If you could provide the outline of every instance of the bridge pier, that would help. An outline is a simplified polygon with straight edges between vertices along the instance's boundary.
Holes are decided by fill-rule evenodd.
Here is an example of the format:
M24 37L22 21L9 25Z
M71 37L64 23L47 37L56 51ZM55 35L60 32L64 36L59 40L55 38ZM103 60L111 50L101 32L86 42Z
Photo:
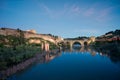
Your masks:
M48 52L50 47L49 48L49 43L45 42L41 44L41 49L44 51Z
M74 44L70 43L70 49L72 52L72 45Z

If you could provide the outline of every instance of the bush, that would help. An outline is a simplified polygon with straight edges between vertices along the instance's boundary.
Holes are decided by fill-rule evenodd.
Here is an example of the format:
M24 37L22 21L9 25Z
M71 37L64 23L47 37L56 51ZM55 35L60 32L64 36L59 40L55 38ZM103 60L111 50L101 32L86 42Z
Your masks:
M2 61L2 63L0 60L0 70L6 69L7 67L7 62Z
M19 45L15 47L17 48L15 49L12 48L14 47L8 47L0 48L0 69L6 69L6 68L11 66L15 64L17 64L30 58L35 56L36 54L41 52L41 49L37 46L33 46L23 45Z

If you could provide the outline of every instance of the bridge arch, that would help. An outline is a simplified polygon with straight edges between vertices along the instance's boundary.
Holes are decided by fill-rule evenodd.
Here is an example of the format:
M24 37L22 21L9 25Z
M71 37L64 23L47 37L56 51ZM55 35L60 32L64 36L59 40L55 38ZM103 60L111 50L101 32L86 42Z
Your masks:
M68 42L70 42L70 49L72 50L74 43L78 43L82 46L80 47L84 46L83 42L79 40L73 40Z
M82 41L78 40L76 40L72 42L72 46L74 43L79 43L82 47L83 45Z
M81 47L81 43L77 41L75 41L74 43L73 41L72 47Z
M88 42L86 40L84 43L84 46L88 46Z
M87 39L75 39L77 40L73 39L68 39L64 40L65 45L66 44L67 44L69 42L70 49L72 49L72 45L73 46L75 42L77 42L81 44L81 48L82 46L86 46L90 45L90 43L95 41L95 37L91 37ZM67 43L66 43L66 42L67 42Z

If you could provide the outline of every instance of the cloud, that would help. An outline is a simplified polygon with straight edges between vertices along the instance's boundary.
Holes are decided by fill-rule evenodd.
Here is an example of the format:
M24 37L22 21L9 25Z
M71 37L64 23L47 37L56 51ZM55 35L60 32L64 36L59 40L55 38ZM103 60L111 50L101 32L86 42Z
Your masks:
M89 8L84 8L79 6L75 4L70 5L64 4L65 5L60 8L62 9L57 9L51 8L44 4L41 4L41 8L43 9L45 14L47 14L50 18L54 18L69 17L67 16L72 17L79 16L86 17L90 18L91 16L92 20L101 21L99 22L104 21L106 21L110 19L109 15L113 8L111 7L104 8L100 9L98 8L99 4L98 3L96 4L91 5Z
M69 15L69 16L72 15L76 14L79 15L81 11L79 6L75 5L76 4L70 5L64 4L63 8L61 10L59 9L57 10L49 8L48 6L44 4L39 4L41 5L41 9L44 10L45 14L46 14L52 18L58 18L62 16Z
M41 4L40 3L41 7L47 15L52 16L52 10L45 5L43 4Z
M42 4L41 3L41 7L44 11L46 15L47 14L49 17L54 18L58 18L62 16L67 12L66 9L67 9L65 5L64 8L65 9L59 10L60 9L56 10L52 9L47 6L48 5Z
M70 9L70 12L76 14L80 14L81 11L79 6L75 5L72 5Z
M42 6L45 11L49 14L51 14L51 11L47 6L43 4Z
M86 16L90 16L94 14L94 8L92 7L88 9L87 9L84 14Z
M105 8L101 10L100 9L98 16L96 18L97 21L104 21L112 19L110 17L110 15L111 11L112 13L113 7L107 7L109 8Z

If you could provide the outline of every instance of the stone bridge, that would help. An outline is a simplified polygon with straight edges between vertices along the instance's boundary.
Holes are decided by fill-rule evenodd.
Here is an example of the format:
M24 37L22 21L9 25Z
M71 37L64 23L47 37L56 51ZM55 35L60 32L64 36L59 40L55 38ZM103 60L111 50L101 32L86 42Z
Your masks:
M83 46L88 45L92 42L96 41L95 40L95 37L91 37L88 39L77 40L73 40L69 39L71 40L68 39L63 41L65 43L69 43L70 44L70 48L72 48L73 44L77 42L78 43L83 47Z

